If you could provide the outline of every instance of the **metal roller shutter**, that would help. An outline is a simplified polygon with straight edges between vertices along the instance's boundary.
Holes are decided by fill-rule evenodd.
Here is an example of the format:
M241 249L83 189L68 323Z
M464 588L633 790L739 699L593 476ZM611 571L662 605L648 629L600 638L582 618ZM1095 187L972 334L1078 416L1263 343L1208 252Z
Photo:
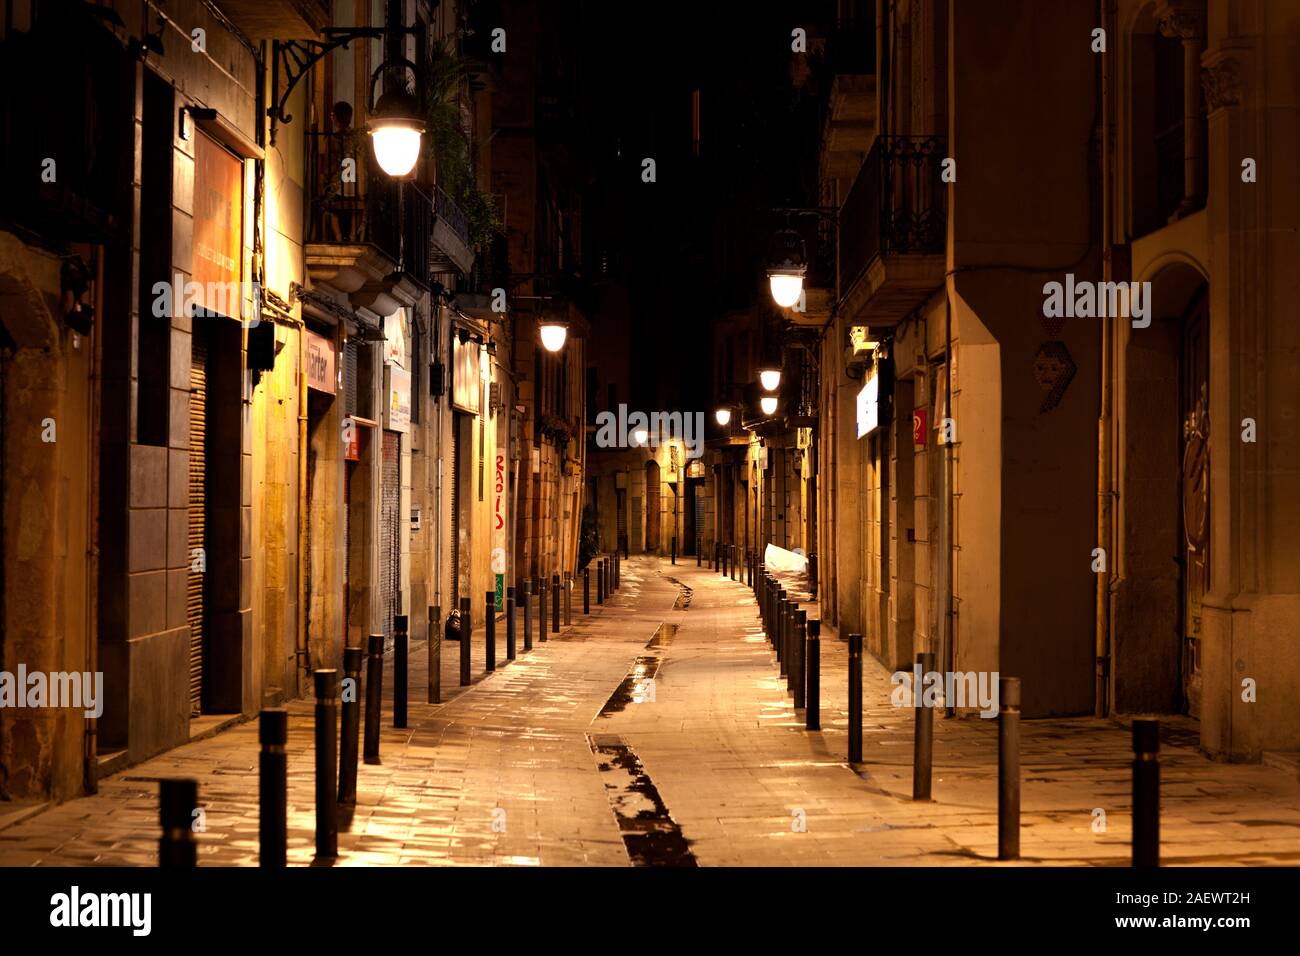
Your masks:
M206 483L206 346L196 334L192 340L192 359L190 377L190 430L188 540L190 567L187 580L187 618L190 628L190 666L189 671L191 716L199 716L201 709L204 616L204 572L194 570L195 549L205 556Z
M386 639L392 638L393 616L399 612L401 540L400 507L400 433L384 430L383 435L381 525L381 605L384 609L383 632Z

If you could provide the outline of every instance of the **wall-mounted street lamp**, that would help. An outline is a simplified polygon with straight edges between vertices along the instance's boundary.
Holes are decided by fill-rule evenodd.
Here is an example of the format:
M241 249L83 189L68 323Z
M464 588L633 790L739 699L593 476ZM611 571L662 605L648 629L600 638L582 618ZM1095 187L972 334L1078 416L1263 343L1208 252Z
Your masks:
M633 431L633 438L634 442L637 447L644 447L648 442L648 430L644 428L639 428Z
M416 98L406 91L405 78L408 71L418 84L419 77L417 67L402 55L404 37L417 34L417 28L403 26L403 3L399 0L387 0L385 27L327 27L321 31L325 41L305 40L273 41L271 90L275 91L275 100L266 110L271 120L270 143L274 147L276 124L288 124L293 118L284 111L295 86L322 58L335 49L348 47L354 39L379 39L383 41L386 59L373 71L369 90L368 127L377 162L386 174L396 178L408 175L418 160L425 126ZM385 90L377 101L373 100L376 83L384 78Z
M392 89L387 89L369 109L368 128L377 162L386 174L396 178L408 175L418 161L425 125L414 97L402 86L395 85ZM387 87L399 73L409 69L413 79L418 76L415 65L404 58L386 61L376 70L371 80L371 97L373 98L375 83L383 76Z
M768 392L774 392L779 388L781 381L781 368L779 363L771 363L761 366L758 371L760 383L763 389Z
M732 417L732 411L730 407L722 406L715 409L715 419L719 426L725 427L729 425Z
M558 352L563 348L567 338L568 324L549 318L541 323L539 327L539 332L542 344L548 351L554 353Z
M772 252L767 268L771 294L777 305L783 308L793 307L800 299L807 270L807 259L804 241L797 231L787 228L779 231L773 237Z
M778 398L774 395L767 395L760 398L760 409L765 416L771 417L776 413L778 405Z

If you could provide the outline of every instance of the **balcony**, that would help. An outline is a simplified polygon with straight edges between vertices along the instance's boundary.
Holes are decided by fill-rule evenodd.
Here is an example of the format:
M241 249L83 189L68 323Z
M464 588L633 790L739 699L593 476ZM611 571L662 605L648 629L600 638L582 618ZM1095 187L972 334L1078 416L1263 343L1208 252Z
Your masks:
M943 282L946 257L946 186L941 179L941 163L946 153L943 137L877 137L840 210L840 313L856 324L893 326L929 298Z
M850 19L839 22L827 39L825 65L826 99L822 134L821 175L824 179L849 179L853 177L870 147L876 132L876 80L875 25L873 20Z
M471 244L468 219L465 214L451 197L439 187L434 187L432 193L432 207L434 215L430 240L427 247L428 268L430 272L447 272L453 269L464 275L470 274L475 258Z
M504 234L495 231L490 242L475 258L473 268L463 290L456 294L457 307L466 313L478 318L488 318L492 316L492 296L495 289L510 290L510 274L508 240Z
M275 39L319 39L322 29L330 25L330 4L324 0L221 0L219 7L243 33L255 41Z
M307 260L314 279L329 282L349 294L392 273L402 273L428 288L437 273L455 271L468 274L474 261L467 218L451 198L437 188L429 189L415 182L392 180L374 165L365 135L359 131L307 133L308 170Z

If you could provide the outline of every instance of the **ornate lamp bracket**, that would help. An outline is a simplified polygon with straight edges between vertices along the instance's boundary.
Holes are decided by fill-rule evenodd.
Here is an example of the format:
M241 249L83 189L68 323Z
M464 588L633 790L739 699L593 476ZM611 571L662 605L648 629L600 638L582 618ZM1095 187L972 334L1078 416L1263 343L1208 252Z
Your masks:
M355 39L383 39L392 33L391 29L382 27L344 28L324 28L325 41L307 40L274 41L272 53L272 95L275 103L266 109L271 122L270 143L275 144L277 123L288 124L293 120L285 111L289 97L299 81L328 53L339 48L345 48ZM403 27L398 30L402 34L415 34L415 27ZM281 90L281 79L285 82Z

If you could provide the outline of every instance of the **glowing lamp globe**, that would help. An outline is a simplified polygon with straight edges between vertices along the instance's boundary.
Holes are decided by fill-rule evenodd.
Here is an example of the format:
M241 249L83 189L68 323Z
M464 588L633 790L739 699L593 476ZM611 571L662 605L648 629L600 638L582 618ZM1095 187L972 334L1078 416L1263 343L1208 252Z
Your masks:
M768 368L760 370L760 384L764 390L770 392L774 391L779 387L781 380L781 370L778 368Z
M420 154L424 123L420 117L417 103L409 93L399 89L386 92L379 98L371 115L368 125L376 160L385 173L393 177L407 176L415 166Z
M731 409L723 407L725 408L718 408L715 412L715 417L718 424L724 427L730 423L731 417Z
M769 278L771 295L776 304L783 308L789 308L795 305L800 299L803 287L803 275L771 274Z
M548 323L540 326L540 335L543 346L550 352L554 353L560 351L566 342L567 334L566 326L559 324Z
M769 416L774 415L777 409L778 401L777 397L773 396L765 396L760 399L760 406L764 415Z

